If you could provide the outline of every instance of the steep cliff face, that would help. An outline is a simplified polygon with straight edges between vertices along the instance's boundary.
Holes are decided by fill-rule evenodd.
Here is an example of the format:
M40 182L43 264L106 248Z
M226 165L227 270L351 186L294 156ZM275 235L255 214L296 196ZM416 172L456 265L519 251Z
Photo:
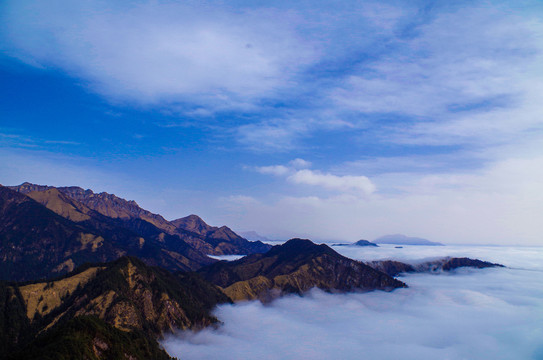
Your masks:
M104 354L109 353L114 345L109 337L111 327L133 335L157 346L155 339L166 332L172 332L178 329L199 328L209 325L217 321L210 313L215 304L231 301L219 288L207 282L194 273L172 274L165 270L148 266L136 258L124 257L114 262L86 267L62 279L30 284L6 285L2 288L3 298L11 300L0 303L3 307L0 312L4 314L9 307L19 310L12 313L5 323L19 323L16 332L1 340L12 341L12 348L6 345L7 351L13 352L24 347L47 346L39 337L46 333L58 335L74 319L84 317L98 321L90 321L92 325L109 329L106 334L97 334L88 338L90 342L101 340L104 344Z
M302 293L314 287L329 291L352 291L389 290L407 286L403 283L364 264L344 257L325 245L316 245L309 240L293 239L282 245L276 246L266 253L248 256L234 262L221 262L203 268L199 271L206 279L222 288L227 295L235 301L254 299L266 301L286 293Z
M219 228L210 226L197 216L193 215L169 222L160 215L152 213L142 208L134 201L129 201L105 192L95 193L91 190L85 190L79 187L54 187L24 183L17 186L10 186L9 189L28 195L49 208L58 214L76 222L88 220L87 213L92 211L105 217L117 220L117 225L121 224L132 231L139 232L143 226L142 222L149 223L155 228L160 229L164 235L176 236L180 238L203 255L210 254L218 255L231 254L247 254L260 253L268 250L272 247L259 241L251 242L241 237L225 226ZM74 200L76 204L69 204Z

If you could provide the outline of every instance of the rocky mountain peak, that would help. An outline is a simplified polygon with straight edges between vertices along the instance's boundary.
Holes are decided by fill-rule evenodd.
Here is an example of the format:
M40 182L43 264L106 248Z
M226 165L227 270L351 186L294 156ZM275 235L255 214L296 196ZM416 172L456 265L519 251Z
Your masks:
M319 255L326 254L334 256L341 256L331 248L324 244L318 245L307 239L293 238L281 245L277 245L272 248L269 252L270 255L296 255L300 254L307 255Z
M202 219L198 215L191 214L191 215L171 221L172 224L177 228L181 228L188 231L194 232L201 235L204 235L211 230L215 228L209 225Z
M8 188L15 191L25 194L27 194L33 191L45 191L52 188L51 186L34 184L27 182L25 182L21 184L16 186L5 186Z
M248 256L232 262L220 262L203 268L198 271L209 281L223 288L226 294L235 301L254 299L268 301L284 293L303 293L314 287L329 291L363 291L380 289L387 290L406 286L405 284L389 276L366 265L342 256L326 245L317 245L306 239L295 238L288 241L282 245L275 246L267 253Z

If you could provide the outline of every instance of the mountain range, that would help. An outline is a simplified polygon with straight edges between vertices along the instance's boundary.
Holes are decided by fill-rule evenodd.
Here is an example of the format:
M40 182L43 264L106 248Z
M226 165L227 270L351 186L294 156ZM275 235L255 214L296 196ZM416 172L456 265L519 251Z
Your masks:
M142 208L133 200L129 201L105 192L95 193L91 190L73 186L56 188L49 186L37 185L28 183L24 183L18 186L8 187L11 189L26 194L35 199L40 198L38 194L54 189L70 198L99 213L110 218L118 219L129 227L137 229L142 220L152 225L166 234L179 236L194 248L208 254L217 255L240 254L244 255L269 250L269 246L258 241L250 242L235 233L226 226L218 227L209 226L200 217L193 215L171 221L167 221L160 215L152 213ZM50 209L56 212L63 211L52 205ZM45 205L46 199L38 201Z
M206 224L200 217L193 215L169 221L140 207L135 201L129 201L107 193L97 193L77 187L54 187L25 183L11 187L0 186L0 359L165 359L171 358L156 342L165 334L183 329L198 329L218 323L211 311L216 305L246 300L270 301L285 294L302 294L315 287L328 292L341 292L382 290L389 291L408 286L393 276L406 272L450 270L462 266L485 267L498 265L465 258L442 259L418 266L392 261L364 263L344 257L326 245L317 245L306 239L292 239L281 245L273 246L241 237L226 226L216 227ZM245 256L235 261L218 261L206 255L240 254ZM363 240L360 245L369 245Z
M170 222L160 216L140 208L135 201L128 201L106 193L95 194L91 191L75 187L58 188L25 183L14 187L0 187L0 252L1 256L0 279L22 281L55 276L69 272L86 262L101 262L114 260L125 255L137 256L150 265L160 266L173 271L182 270L194 270L214 262L207 254L239 254L243 255L266 251L272 246L257 242L251 242L241 237L225 226L219 228L210 226L197 216L193 215Z

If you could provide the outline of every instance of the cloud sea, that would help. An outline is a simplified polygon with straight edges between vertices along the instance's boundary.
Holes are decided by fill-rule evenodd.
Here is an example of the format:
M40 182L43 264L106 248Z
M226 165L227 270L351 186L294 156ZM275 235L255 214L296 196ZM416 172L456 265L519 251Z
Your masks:
M452 273L407 275L400 278L410 286L389 293L378 291L366 293L330 294L314 289L304 297L288 296L265 306L257 302L246 302L234 305L222 305L215 310L215 314L222 323L217 329L207 329L197 332L186 331L166 338L162 343L170 355L186 359L220 358L225 359L414 359L543 359L543 248L531 247L447 246L443 247L411 246L396 250L392 245L374 248L336 247L342 254L359 260L371 260L388 258L411 262L444 256L468 256L504 264L508 268L474 269L459 269Z

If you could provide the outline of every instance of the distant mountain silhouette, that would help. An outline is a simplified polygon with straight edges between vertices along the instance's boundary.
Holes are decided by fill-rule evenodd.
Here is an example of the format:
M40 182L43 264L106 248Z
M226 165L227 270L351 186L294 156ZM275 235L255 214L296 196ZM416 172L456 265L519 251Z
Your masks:
M400 234L393 235L387 235L377 238L373 242L377 244L384 244L407 245L422 245L439 246L443 246L443 243L433 242L426 239L415 237L410 237Z
M351 244L334 244L331 246L359 246L363 247L365 246L374 247L378 247L378 245L374 243L367 240L360 240L356 242Z
M414 265L392 260L384 260L367 262L368 265L391 276L396 276L403 273L418 273L447 271L451 271L463 267L480 268L499 267L504 267L503 265L484 261L478 259L447 257L443 258L424 262Z
M254 241L260 241L264 242L268 241L272 241L272 240L266 237L259 234L255 231L245 231L243 232L239 232L240 235L249 240Z
M356 242L355 241L354 245L359 246L370 246L377 247L378 245L374 243L367 240L360 240Z

